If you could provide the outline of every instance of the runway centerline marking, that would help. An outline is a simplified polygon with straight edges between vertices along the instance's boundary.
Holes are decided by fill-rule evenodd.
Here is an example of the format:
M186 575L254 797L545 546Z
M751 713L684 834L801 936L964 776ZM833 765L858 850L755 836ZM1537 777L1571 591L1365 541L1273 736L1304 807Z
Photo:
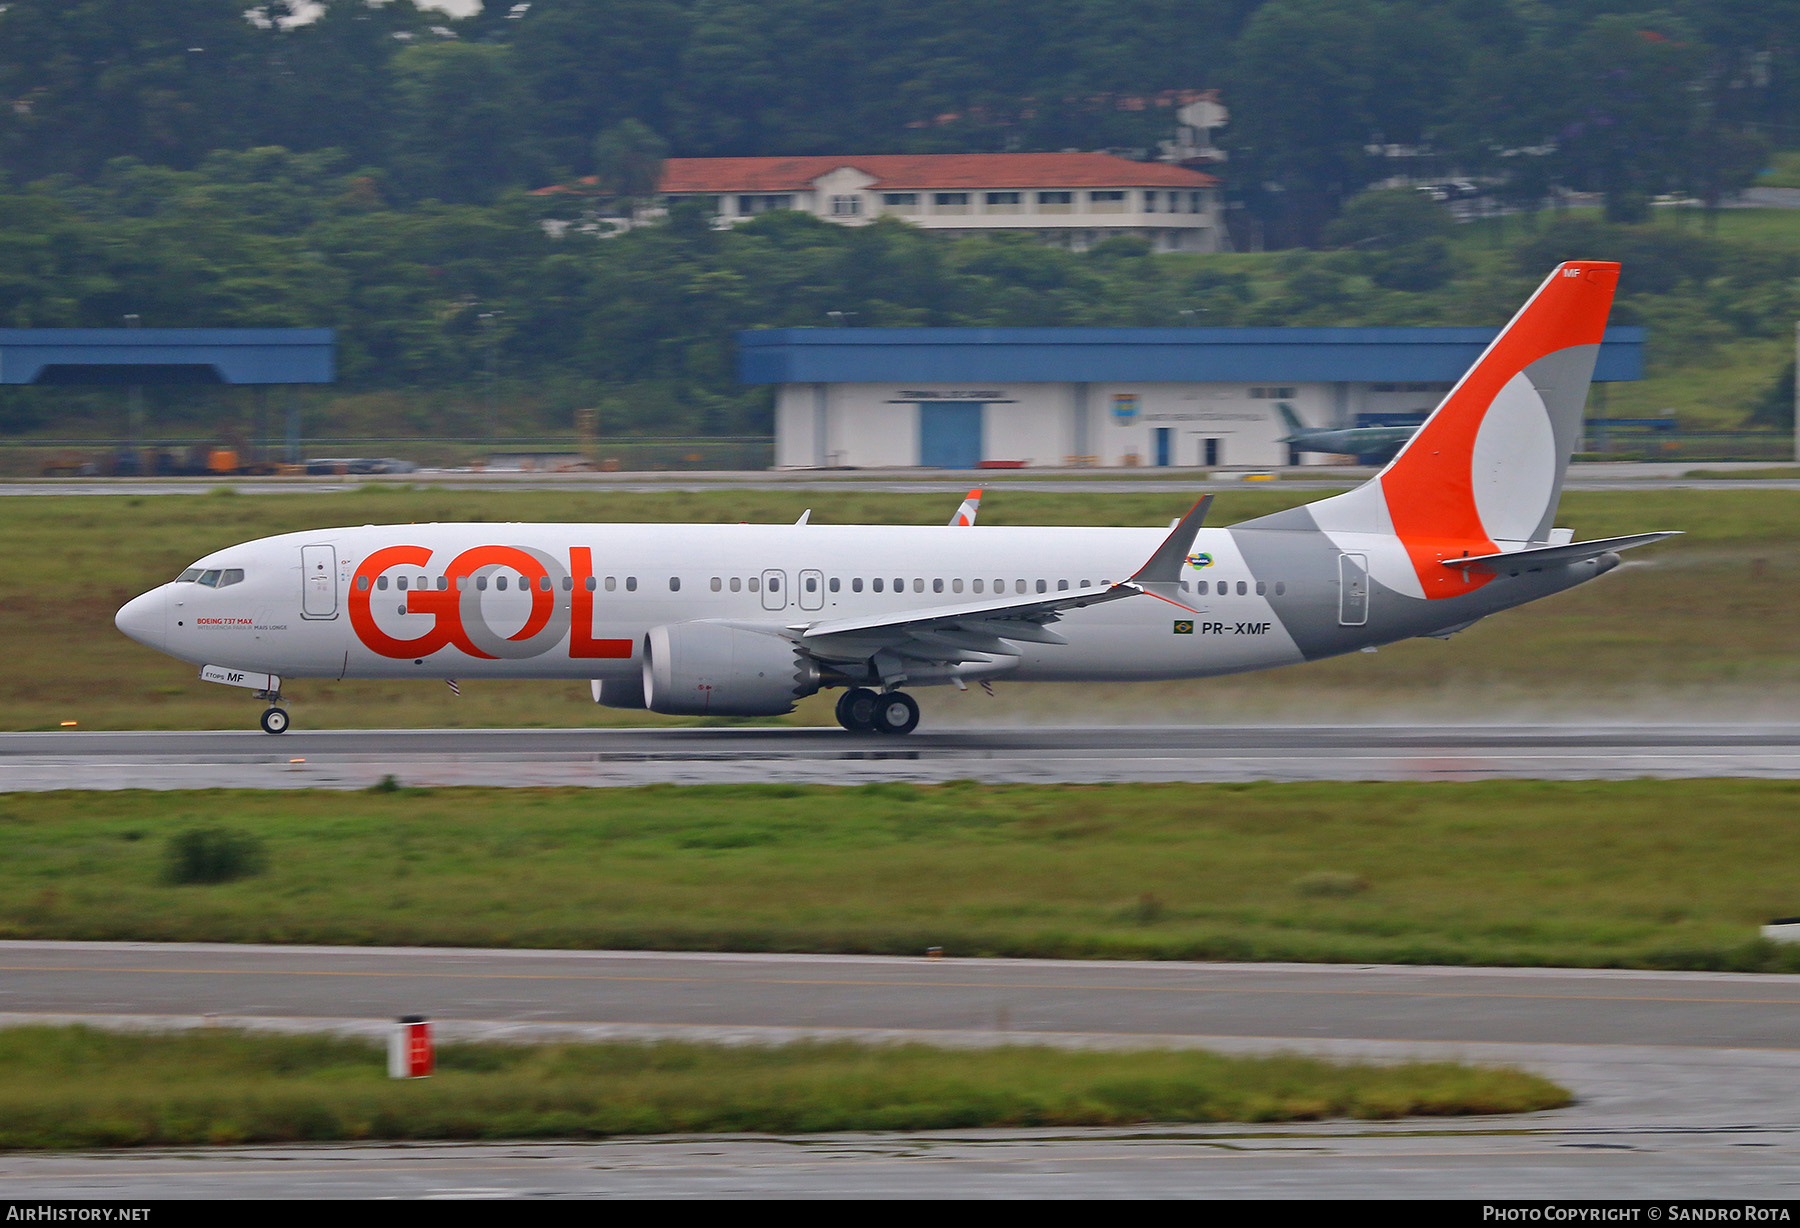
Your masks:
M271 977L339 977L346 978L544 981L839 987L856 988L904 988L1126 992L1143 993L1374 997L1440 999L1569 1001L1800 1006L1800 999L1631 995L1422 991L1405 990L1215 986L1166 986L1101 983L1071 984L1025 982L882 980L802 978L717 978L602 974L369 971L181 968L148 968L46 965L42 966L0 966L0 972L97 973Z

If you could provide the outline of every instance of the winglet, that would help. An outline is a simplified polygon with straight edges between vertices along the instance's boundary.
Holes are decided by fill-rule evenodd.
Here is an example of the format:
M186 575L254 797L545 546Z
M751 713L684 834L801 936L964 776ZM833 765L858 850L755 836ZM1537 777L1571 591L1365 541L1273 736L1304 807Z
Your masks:
M810 516L812 508L805 509L795 523L796 526L805 525L809 523Z
M973 526L977 517L982 494L982 488L975 488L970 491L949 522L950 527L962 527Z
M1144 565L1131 577L1122 583L1121 587L1131 587L1192 612L1192 608L1178 599L1180 574L1195 536L1204 523L1214 496L1209 494L1202 497L1178 523Z

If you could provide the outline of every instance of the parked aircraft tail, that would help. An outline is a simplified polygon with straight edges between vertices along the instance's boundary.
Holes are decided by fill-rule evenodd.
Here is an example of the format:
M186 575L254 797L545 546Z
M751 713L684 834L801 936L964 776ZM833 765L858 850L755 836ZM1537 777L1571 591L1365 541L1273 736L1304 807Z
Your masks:
M1582 413L1619 274L1616 262L1574 261L1557 266L1389 464L1364 486L1300 510L1326 533L1392 533L1403 546L1421 596L1434 597L1466 592L1467 572L1443 565L1446 558L1484 556L1548 541L1571 452L1580 433ZM1270 528L1289 527L1284 513L1251 524Z
M1288 433L1290 439L1298 435L1306 429L1305 425L1299 418L1292 405L1287 402L1283 401L1277 403L1276 408Z

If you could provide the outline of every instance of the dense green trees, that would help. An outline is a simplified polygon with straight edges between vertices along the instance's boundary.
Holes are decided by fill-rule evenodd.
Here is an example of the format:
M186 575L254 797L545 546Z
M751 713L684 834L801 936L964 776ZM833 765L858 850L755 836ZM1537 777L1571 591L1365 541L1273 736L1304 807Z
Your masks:
M889 7L852 0L537 0L528 6L494 3L461 22L402 0L326 0L317 20L296 22L289 0L269 0L247 13L233 0L12 0L0 8L0 169L19 182L55 173L91 176L117 155L187 169L218 148L341 149L350 164L381 172L399 197L470 201L595 170L598 135L642 124L676 156L1103 147L1149 150L1172 129L1173 91L1221 87L1232 112L1230 185L1263 220L1272 243L1315 243L1345 199L1394 173L1458 167L1502 177L1514 198L1534 201L1555 185L1604 193L1616 220L1640 215L1649 196L1679 189L1715 199L1757 170L1768 144L1800 141L1800 0L1566 0L1555 5L1481 0L925 0Z

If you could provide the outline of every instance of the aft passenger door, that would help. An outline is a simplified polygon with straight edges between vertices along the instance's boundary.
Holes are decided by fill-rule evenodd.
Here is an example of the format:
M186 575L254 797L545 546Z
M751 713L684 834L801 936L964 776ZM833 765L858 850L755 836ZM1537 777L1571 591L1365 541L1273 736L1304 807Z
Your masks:
M1368 622L1368 584L1367 555L1359 553L1342 553L1340 557L1340 626L1363 626Z
M332 619L338 616L338 580L334 545L309 545L301 547L302 561L302 618L307 619Z
M788 597L785 572L781 570L771 569L762 572L762 605L767 610L775 611L787 609Z

